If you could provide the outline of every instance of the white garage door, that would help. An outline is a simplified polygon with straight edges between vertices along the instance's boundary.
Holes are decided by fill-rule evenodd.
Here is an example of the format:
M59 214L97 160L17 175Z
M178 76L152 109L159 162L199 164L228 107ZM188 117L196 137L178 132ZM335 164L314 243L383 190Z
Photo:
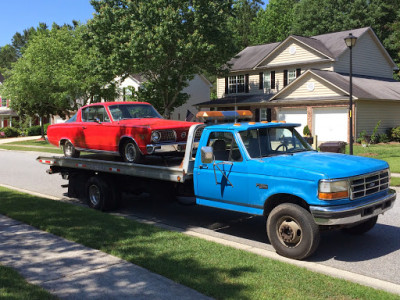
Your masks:
M296 127L296 130L301 134L299 135L303 135L303 129L307 124L307 110L305 109L280 109L278 115L278 121L285 121L288 123L298 123L302 125L300 127Z
M348 112L347 108L314 108L313 113L314 135L318 135L318 142L335 141L347 141L348 123Z

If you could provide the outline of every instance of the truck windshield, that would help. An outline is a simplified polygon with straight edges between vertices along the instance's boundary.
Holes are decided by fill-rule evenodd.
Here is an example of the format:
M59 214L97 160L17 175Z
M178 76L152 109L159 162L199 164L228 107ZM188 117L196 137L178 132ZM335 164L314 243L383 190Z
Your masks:
M248 153L251 158L258 158L276 155L293 153L313 150L294 128L261 128L242 131L239 133Z
M119 104L115 105L109 106L109 110L111 114L114 121L127 119L144 118L163 118L155 109L155 108L150 105L142 104Z

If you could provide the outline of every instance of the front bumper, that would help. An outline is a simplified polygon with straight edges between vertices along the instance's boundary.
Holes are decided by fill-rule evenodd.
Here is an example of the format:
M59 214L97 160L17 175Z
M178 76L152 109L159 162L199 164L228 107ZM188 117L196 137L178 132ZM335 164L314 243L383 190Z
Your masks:
M178 151L180 152L185 150L186 142L185 140L184 142L164 143L154 144L150 144L146 145L146 148L147 154L151 154L169 152L173 152Z
M351 203L343 205L329 207L317 206L310 206L310 211L314 218L315 222L319 225L338 225L353 224L365 220L383 213L392 208L396 199L396 191L390 188L388 194L385 196L371 201L359 203Z

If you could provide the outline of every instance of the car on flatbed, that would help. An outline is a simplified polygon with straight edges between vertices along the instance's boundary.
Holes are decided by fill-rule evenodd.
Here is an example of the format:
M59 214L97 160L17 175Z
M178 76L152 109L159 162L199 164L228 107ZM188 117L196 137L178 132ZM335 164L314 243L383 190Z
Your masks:
M320 238L320 231L338 229L354 234L362 234L372 229L375 225L379 216L392 208L396 199L396 192L389 188L390 180L389 166L386 162L370 158L334 153L324 153L313 150L298 133L294 128L300 124L288 124L277 122L243 122L207 126L200 124L191 126L183 159L175 157L170 161L164 160L151 164L130 164L93 158L38 157L40 162L50 165L49 173L60 173L69 180L69 195L87 199L90 207L102 210L115 208L122 192L147 191L151 194L155 192L166 198L177 195L193 196L196 204L255 215L263 215L266 219L266 231L269 241L279 254L293 259L303 259L309 256L317 249ZM197 132L201 132L200 140L196 140Z
M66 122L49 126L47 132L48 141L55 146L62 148L66 157L79 157L81 151L120 155L124 161L131 163L140 163L145 156L160 152L183 150L186 143L189 127L196 123L163 119L162 117L151 104L144 102L107 102L91 104L80 108L76 114Z

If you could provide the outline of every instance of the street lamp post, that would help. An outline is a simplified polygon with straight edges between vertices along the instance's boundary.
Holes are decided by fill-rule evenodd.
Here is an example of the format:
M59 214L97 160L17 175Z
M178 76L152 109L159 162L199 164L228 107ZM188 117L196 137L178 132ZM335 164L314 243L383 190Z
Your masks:
M355 46L357 38L350 33L345 39L344 38L346 44L350 51L350 70L349 79L350 77L349 83L350 87L349 88L350 92L349 99L349 116L350 140L349 149L350 155L353 155L353 115L352 110L353 112L352 86L352 48Z

